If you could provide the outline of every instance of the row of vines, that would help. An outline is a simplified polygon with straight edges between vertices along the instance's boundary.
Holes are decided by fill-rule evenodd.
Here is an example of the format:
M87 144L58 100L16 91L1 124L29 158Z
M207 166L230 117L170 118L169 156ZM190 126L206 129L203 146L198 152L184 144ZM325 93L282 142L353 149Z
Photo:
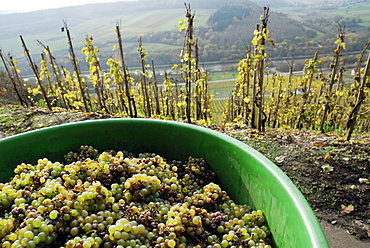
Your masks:
M194 29L193 23L195 15L189 5L185 4L186 10L186 19L179 21L180 31L185 33L184 38L184 45L180 54L179 63L173 66L171 74L175 74L176 79L166 72L163 81L158 82L153 59L149 62L147 58L148 53L143 45L141 36L138 37L138 52L141 62L141 69L134 73L130 72L126 64L119 22L116 26L117 44L112 47L117 53L105 63L110 67L106 72L102 70L99 56L100 52L98 47L93 44L93 37L86 37L85 45L81 50L89 69L89 76L82 75L71 37L70 31L65 21L62 31L66 33L69 46L69 57L73 67L73 72L69 71L64 67L57 64L50 48L38 40L38 44L43 48L42 59L39 65L35 63L22 36L20 36L25 55L36 79L36 85L25 85L21 77L17 62L11 55L5 56L0 49L0 55L20 104L26 107L41 103L51 111L54 107L60 107L72 111L99 112L122 117L150 117L185 121L190 123L194 121L211 121L211 96L208 90L208 79L206 71L199 67L198 52L199 48L198 41L193 37Z
M320 66L319 52L305 62L302 76L293 78L294 57L289 65L291 69L288 78L274 73L268 81L265 74L266 46L274 44L267 28L270 8L264 8L260 23L256 27L252 44L247 49L245 58L239 62L238 75L234 87L226 99L213 100L213 96L210 92L207 72L199 66L199 42L194 36L194 13L186 3L186 19L179 21L180 31L185 33L183 48L180 53L179 64L175 64L172 69L176 74L176 79L166 72L162 81L157 80L154 61L148 61L147 57L148 53L143 45L141 36L138 37L138 51L141 61L141 70L137 71L135 76L131 75L126 65L119 24L115 25L118 43L113 48L118 53L106 62L109 67L108 71L102 71L98 47L94 46L92 37L87 37L82 52L89 67L89 77L83 77L75 53L69 29L65 21L62 29L67 35L69 47L69 55L74 71L70 72L64 67L58 65L49 48L40 41L36 41L43 47L42 59L39 65L35 63L22 36L20 37L29 65L33 70L37 85L25 87L15 60L11 55L5 56L0 49L0 55L11 83L21 105L28 107L42 101L49 110L56 106L70 110L89 112L101 112L122 117L144 117L177 120L207 124L214 122L233 123L240 123L262 131L267 127L282 128L315 129L324 132L331 130L347 130L347 141L354 130L364 131L370 128L370 104L366 98L369 94L369 72L370 56L366 59L366 52L370 43L366 44L363 51L358 57L357 68L354 69L354 80L349 83L344 80L345 67L341 52L346 48L344 27L339 26L337 39L330 71L327 76ZM222 118L216 113L223 110ZM300 85L299 91L293 85Z
M369 95L370 79L370 53L366 59L365 55L370 43L365 44L364 49L358 57L357 66L353 71L353 82L344 82L345 62L342 58L342 51L346 49L345 36L345 28L339 25L333 58L328 75L327 76L320 66L321 62L318 58L319 51L310 59L306 60L303 70L303 75L295 78L293 83L293 75L294 55L289 65L290 70L288 78L282 76L275 73L268 83L263 74L263 61L266 57L265 48L266 40L274 45L268 34L267 26L269 9L265 8L264 14L260 16L263 24L256 26L255 37L252 41L252 46L248 51L245 58L239 62L238 73L236 84L227 105L224 118L224 122L236 122L247 125L262 131L266 126L276 128L313 129L322 132L337 130L347 130L346 139L349 140L355 128L359 131L368 131L370 127L370 102L365 97ZM301 86L296 89L295 85Z

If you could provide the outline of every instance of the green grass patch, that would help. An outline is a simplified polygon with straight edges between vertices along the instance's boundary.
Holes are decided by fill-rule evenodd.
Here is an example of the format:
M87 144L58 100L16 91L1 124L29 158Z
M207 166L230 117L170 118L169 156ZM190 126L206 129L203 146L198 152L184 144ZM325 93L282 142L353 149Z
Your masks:
M221 81L211 82L209 85L209 90L212 90L226 88L233 88L235 85L235 81L233 80L230 81L226 80L227 81Z
M320 39L323 35L324 37L324 34L319 32L317 32L316 36L312 39L316 40Z
M221 72L213 72L209 73L209 80L212 81L220 80L231 79L235 79L237 77L238 73L238 71L223 71Z
M307 30L312 30L316 32L316 36L312 39L316 40L321 38L324 34L321 32L319 32L319 31L306 26L304 26L304 29Z
M290 91L294 92L296 89L301 87L301 80L300 76L292 76L291 83L288 83L288 76L284 76L276 77L275 79L271 76L266 76L264 82L264 88L265 94L269 94L273 92L277 93L278 89L278 85L281 84L282 92ZM226 80L224 81L211 81L209 85L209 92L213 95L215 100L219 100L230 99L231 93L234 88L236 84L235 80ZM252 89L249 90L250 94L252 94ZM314 81L313 85L319 83Z
M223 121L223 115L225 111L228 100L229 99L221 99L219 100L214 100L212 101L213 117L212 119L214 123L219 124L221 124Z
M224 113L228 99L222 99L218 100L214 100L212 103L213 110L216 115L222 115Z
M151 50L152 51L162 51L171 50L175 50L175 49L180 51L182 47L180 46L166 44L160 43L149 43L147 44L143 44L147 49L150 55Z
M311 5L305 8L299 6L297 7L287 7L273 8L272 11L279 12L287 14L291 18L300 21L304 21L304 19L310 19L324 17L329 17L342 16L345 18L350 18L354 17L356 18L360 17L363 22L358 24L366 27L370 27L370 2L362 2L360 3L353 3L346 6L335 7L331 7L330 9L323 7L315 7Z
M288 17L298 21L303 21L306 14L303 13L303 9L299 7L280 7L278 8L273 8L271 9L275 12L280 12L288 15Z
M231 93L233 89L233 87L224 87L226 88L222 88L210 90L210 92L214 97L215 100L220 100L229 99L231 95Z

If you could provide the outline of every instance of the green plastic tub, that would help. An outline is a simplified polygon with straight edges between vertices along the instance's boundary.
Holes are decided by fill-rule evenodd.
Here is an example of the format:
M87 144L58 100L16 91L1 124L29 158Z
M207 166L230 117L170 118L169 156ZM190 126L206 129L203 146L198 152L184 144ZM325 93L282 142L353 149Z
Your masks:
M194 125L170 121L142 119L110 119L106 120L87 121L56 126L17 135L0 140L0 182L7 182L12 175L14 167L23 162L34 164L38 159L46 157L52 161L63 161L63 155L72 150L77 151L80 145L91 145L101 152L107 149L124 150L136 153L145 152L153 152L168 159L177 159L186 160L189 156L205 158L212 168L218 175L217 181L225 191L226 190L233 200L240 204L247 204L256 209L261 209L264 213L273 236L275 247L284 248L294 248L329 247L326 238L316 217L304 197L287 176L273 163L257 151L245 144L224 134Z

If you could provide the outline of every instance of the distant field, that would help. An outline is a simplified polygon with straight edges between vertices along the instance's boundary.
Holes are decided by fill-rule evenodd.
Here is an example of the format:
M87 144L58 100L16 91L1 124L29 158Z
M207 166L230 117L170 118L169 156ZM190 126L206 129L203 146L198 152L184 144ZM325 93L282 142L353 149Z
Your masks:
M306 31L307 30L312 30L317 32L316 36L312 39L315 39L316 40L320 38L324 35L323 33L309 27L304 27Z
M178 21L185 18L185 12L183 7L178 9L165 9L146 11L140 11L129 15L92 18L88 20L72 19L66 20L73 39L74 47L79 47L83 46L87 36L93 36L95 44L104 43L117 40L115 29L117 21L121 23L121 32L123 37L129 37L136 36L140 34L146 34L157 31L178 30ZM40 31L32 35L26 35L24 38L31 53L38 53L42 50L34 41L39 40L50 47L54 51L58 51L68 49L66 34L61 32L60 28L46 32ZM20 33L9 39L3 39L0 41L1 49L6 52L11 51L15 56L22 55L23 52L19 38ZM195 26L204 26L209 17L215 10L209 9L200 9L196 11L195 22ZM34 28L41 24L32 23L27 25ZM61 19L59 23L53 24L62 27L63 23Z
M217 80L232 79L236 78L238 74L238 71L236 70L232 70L234 71L227 71L217 72L213 72L209 73L209 80L212 81Z
M213 100L212 102L212 106L215 117L214 115L213 119L214 119L216 123L220 124L223 118L222 117L223 114L226 108L226 105L228 101L227 99L222 99L220 100Z
M289 17L299 21L305 20L303 19L307 18L312 18L312 16L319 18L321 16L329 16L336 17L334 16L353 17L362 17L363 23L359 24L366 27L370 27L370 2L363 2L357 4L349 5L344 7L332 8L325 8L313 7L307 8L299 7L290 7L272 8L273 11L278 12L286 13ZM306 2L311 2L310 0Z
M271 8L272 11L276 12L283 13L287 14L288 17L298 21L302 21L304 18L302 17L306 17L306 13L305 15L303 12L305 9L301 7L281 7L279 8Z
M221 80L214 81L210 81L209 87L210 93L214 95L214 98L218 100L223 99L229 98L233 89L234 89L236 82L235 80L226 80L224 81L220 79ZM297 79L300 77L298 76L293 76L291 80L291 84L289 87L288 81L288 77L289 76L285 75L276 79L276 80L275 84L279 79L282 83L282 90L284 91L289 90L293 90L297 88L301 88L300 83ZM274 81L273 80L272 75L270 75L265 77L264 83L265 87L265 93L268 94L272 92L274 86L273 85ZM211 73L211 78L213 77L217 77L217 75L212 76L212 74ZM275 93L277 90L277 86L275 85Z
M361 3L361 4L353 6L343 7L338 8L337 13L344 16L345 17L361 17L361 18L363 22L359 24L366 27L370 27L370 3Z

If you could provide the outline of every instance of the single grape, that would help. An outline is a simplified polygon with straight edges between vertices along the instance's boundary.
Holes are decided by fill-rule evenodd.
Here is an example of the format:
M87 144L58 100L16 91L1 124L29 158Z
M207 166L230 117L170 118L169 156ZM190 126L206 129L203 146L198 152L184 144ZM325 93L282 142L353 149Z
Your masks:
M50 212L49 217L52 219L56 219L57 218L59 213L58 212L57 210L54 210Z

